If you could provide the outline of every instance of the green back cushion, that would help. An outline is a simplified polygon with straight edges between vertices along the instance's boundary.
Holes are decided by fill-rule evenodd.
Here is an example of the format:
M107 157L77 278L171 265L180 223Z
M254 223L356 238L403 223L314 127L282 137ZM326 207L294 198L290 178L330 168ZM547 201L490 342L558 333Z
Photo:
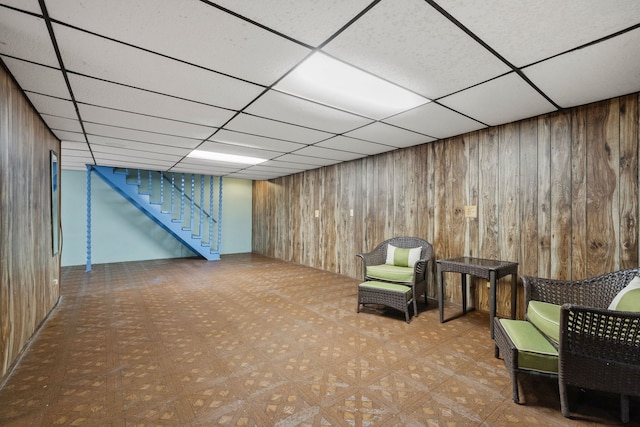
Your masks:
M544 334L555 343L559 343L559 331L560 307L561 306L540 301L530 300L527 310L527 319L534 325Z
M518 368L523 369L532 370L541 372L554 373L558 373L558 352L540 332L529 322L519 320L501 319L499 320L510 339L518 350Z
M613 300L608 308L612 310L634 312L640 312L640 278L636 276L628 285L619 292Z
M386 264L391 265L403 267L414 267L415 264L420 258L422 247L414 248L399 248L389 244L387 246L387 251Z
M412 282L414 271L412 267L402 267L393 265L384 264L380 265L366 266L366 274L368 278L371 278L395 282Z

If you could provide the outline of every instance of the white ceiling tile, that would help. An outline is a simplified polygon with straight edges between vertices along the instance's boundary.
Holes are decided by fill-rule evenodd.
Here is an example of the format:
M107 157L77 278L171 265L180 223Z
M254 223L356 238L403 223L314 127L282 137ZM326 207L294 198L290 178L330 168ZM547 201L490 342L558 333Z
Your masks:
M102 166L116 167L127 168L137 168L147 170L166 170L171 165L166 165L162 163L151 162L147 162L143 160L139 159L132 160L127 158L126 156L118 158L109 157L105 157L100 158L96 158L96 164Z
M185 148L193 148L199 144L201 140L157 133L122 128L91 123L85 123L85 129L88 135L102 136L119 139L144 142L156 144L162 146L171 146ZM158 147L159 150L164 147Z
M42 114L41 116L50 128L55 131L57 130L71 132L82 132L82 128L78 119L70 119L62 117L54 116L46 114Z
M62 140L61 143L61 148L64 150L68 149L69 150L84 150L88 152L88 146L86 142L82 142L70 141Z
M367 155L373 155L397 149L397 147L387 145L344 136L337 136L316 144L313 146L341 150L345 150L350 152L359 153Z
M88 123L94 123L158 133L173 135L203 140L207 138L214 133L215 128L208 127L172 120L170 120L117 110L80 104L79 107L82 119Z
M26 92L27 96L36 109L41 114L47 114L73 119L77 119L78 117L72 101L66 99L62 99L31 92Z
M630 27L640 22L640 3L636 0L617 0L613 2L598 0L540 0L533 2L523 2L508 0L487 0L480 3L472 0L439 0L438 4L515 66L520 67L559 54Z
M635 92L640 90L640 28L630 32L594 45L553 58L524 69L525 74L544 92L559 105L563 107L570 107L597 101Z
M70 71L165 94L205 103L215 100L217 106L234 109L241 109L263 91L262 87L186 64L86 33L58 25L53 25L65 66Z
M241 179L259 181L264 181L277 178L283 176L282 174L271 174L254 171L249 170L245 171L243 170L226 175L226 177L237 179Z
M65 163L64 159L62 162L61 160L61 169L64 170L86 171L86 167L84 163L78 162L71 162Z
M301 172L307 169L309 165L304 165L299 163L295 163L288 161L283 161L280 157L276 160L270 160L261 164L252 166L256 168L265 167L272 167L277 169L281 169L287 172L287 174L298 172ZM317 166L313 166L314 168Z
M51 17L81 28L90 28L96 33L213 70L264 85L271 85L284 74L310 53L310 49L199 1L166 2L160 8L156 0L112 0L106 1L88 1L84 8L73 2L49 2L49 13Z
M68 141L84 143L86 144L86 140L83 132L66 132L68 131L53 130L57 138L62 141Z
M276 139L260 136L244 133L226 130L223 129L217 132L211 139L213 141L250 148L254 148L282 152L292 152L307 145Z
M186 155L193 149L189 147L185 147L161 145L154 143L130 140L119 138L89 134L87 137L92 147L99 145L103 145L125 149L134 149L153 153L158 152L180 155Z
M332 136L332 134L325 132L279 122L246 114L240 114L227 124L226 128L235 131L277 139L286 140L303 144L311 144Z
M53 48L45 22L42 18L35 17L27 14L4 8L0 8L0 53L4 55L16 56L16 57L44 65L55 67L60 67Z
M266 162L256 165L250 167L252 171L273 173L276 174L290 174L300 172L305 170L299 167L289 167L269 165L273 162Z
M489 79L509 71L508 67L423 0L386 0L375 5L371 10L323 48L329 54L431 99L440 97Z
M71 74L69 79L77 101L82 103L153 116L160 117L213 127L221 126L232 117L235 112L225 109L142 90L87 77Z
M0 4L9 6L35 13L41 14L41 9L38 0L1 0ZM1 9L2 13L4 13L4 9Z
M485 125L439 105L435 103L430 103L405 113L403 113L386 120L390 124L432 136L434 138L439 139L462 134L486 127Z
M272 119L334 133L343 133L372 122L372 120L302 99L276 91L270 90L248 107L245 112Z
M169 172L182 173L193 173L206 175L213 176L225 176L229 173L234 171L235 169L228 170L223 168L208 166L201 166L190 164L180 164L168 170Z
M92 148L93 153L97 156L116 155L122 154L124 153L132 158L147 159L155 161L156 160L170 162L174 164L182 159L184 155L177 154L173 154L162 152L153 152L141 150L133 148L122 149L121 147L117 147L102 145L93 145Z
M295 154L286 154L274 159L280 161L312 166L325 166L337 163L336 161L329 159L299 155Z
M350 132L344 135L350 137L357 138L391 146L395 148L411 146L433 141L434 138L416 132L403 129L380 122L377 122L372 124ZM386 120L393 124L393 118ZM422 109L427 105L417 108Z
M277 31L300 41L316 47L327 39L369 5L370 0L327 0L320 2L313 0L263 0L259 2L239 2L234 0L215 1L222 6L250 19L257 21Z
M438 102L459 112L489 125L496 125L555 111L555 107L519 76L515 72L441 99ZM487 108L487 103L491 103L491 108Z
M366 155L340 150L326 148L320 147L314 145L303 148L292 154L301 155L315 157L325 159L345 161L352 160L359 158L366 157Z
M62 74L60 70L22 61L7 57L2 57L3 61L22 89L47 95L66 99L70 98L69 92Z
M216 170L216 173L210 173L214 175L231 172L236 170L248 167L248 165L244 164L235 163L219 161L216 161L201 159L186 157L175 166L172 171L182 170L189 167L195 167L201 170L207 168Z
M199 150L228 154L252 157L264 159L270 159L282 155L282 152L264 150L262 149L252 148L209 141L206 141L196 148Z

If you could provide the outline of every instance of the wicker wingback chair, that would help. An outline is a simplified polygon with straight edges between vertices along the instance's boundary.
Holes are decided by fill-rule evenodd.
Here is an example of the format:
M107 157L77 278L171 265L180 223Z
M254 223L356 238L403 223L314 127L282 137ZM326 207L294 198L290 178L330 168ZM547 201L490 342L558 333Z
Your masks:
M356 256L362 259L362 276L364 281L373 280L385 280L378 277L369 277L367 273L367 267L385 264L388 245L392 245L398 248L408 249L422 247L420 258L414 265L413 274L411 279L405 282L398 282L412 287L414 315L418 317L417 300L420 295L424 295L425 305L427 302L427 272L431 270L431 265L433 258L433 249L431 244L425 240L414 237L394 237L383 242L370 252L356 254ZM387 280L391 282L394 280Z
M584 280L564 281L523 276L526 305L531 300L542 301L562 306L560 313L560 330L558 350L558 377L562 412L565 417L571 416L567 394L567 387L571 386L619 394L621 398L621 417L623 422L629 422L629 396L640 396L640 313L616 311L606 309L613 299L636 275L640 275L640 267L610 273Z

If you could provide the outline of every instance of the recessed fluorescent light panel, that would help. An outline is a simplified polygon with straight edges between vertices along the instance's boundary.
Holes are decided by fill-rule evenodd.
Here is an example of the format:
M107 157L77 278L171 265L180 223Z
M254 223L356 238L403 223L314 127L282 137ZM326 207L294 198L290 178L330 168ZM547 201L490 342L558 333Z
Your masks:
M306 59L281 81L275 85L274 89L326 105L378 120L385 118L429 102L430 100L384 80L335 59L320 52L316 52Z
M187 156L189 157L202 159L216 161L245 164L250 164L255 165L266 161L266 159L236 155L227 154L207 151L199 150L194 150Z

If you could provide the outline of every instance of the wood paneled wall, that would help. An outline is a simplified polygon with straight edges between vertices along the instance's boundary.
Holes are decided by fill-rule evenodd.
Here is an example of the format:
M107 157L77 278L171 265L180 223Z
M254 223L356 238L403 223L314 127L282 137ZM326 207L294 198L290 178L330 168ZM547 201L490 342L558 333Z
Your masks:
M53 255L52 245L50 178L50 150L55 150L60 158L60 143L51 133L34 110L18 86L2 65L0 65L0 287L0 381L8 372L38 327L57 302L59 295L59 285L54 283L54 279L60 280L60 255Z
M406 235L421 237L433 243L436 259L465 255L519 262L519 274L566 279L577 279L639 265L638 235L639 195L638 177L639 126L638 93L421 145L268 181L255 181L253 189L253 251L265 255L358 278L362 269L354 254L372 249L378 242L394 236ZM484 283L474 280L474 301L478 309L488 311L488 292ZM507 283L502 281L498 290L498 314L509 314L510 306ZM460 302L459 276L447 274L447 299ZM477 205L478 219L467 219L464 215L464 205ZM429 288L430 295L436 297L436 288L432 279ZM522 316L522 294L520 290L518 313Z

